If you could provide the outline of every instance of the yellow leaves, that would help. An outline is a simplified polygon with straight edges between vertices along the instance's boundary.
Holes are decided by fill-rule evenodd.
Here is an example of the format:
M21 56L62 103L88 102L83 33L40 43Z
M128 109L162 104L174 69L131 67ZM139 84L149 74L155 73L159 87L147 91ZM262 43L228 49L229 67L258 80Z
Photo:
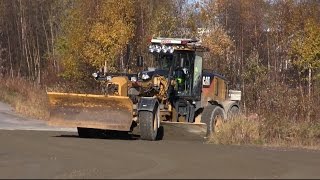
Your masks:
M164 3L162 2L158 4L158 5L154 10L152 14L151 25L151 34L155 35L156 36L169 37L173 37L175 32L176 32L178 23L179 21L177 16L176 18L174 14L175 10L175 7L173 3L169 1L170 2Z
M204 34L202 38L203 40L203 44L210 49L210 51L212 54L222 56L225 52L225 50L227 50L231 48L233 44L232 40L231 39L224 30L223 28L219 27L215 27L211 29L209 29L209 34Z
M89 33L88 40L85 44L87 45L84 51L85 55L88 59L93 65L98 66L102 64L106 61L110 62L111 65L116 57L120 55L121 51L128 42L133 36L133 30L134 26L133 21L134 9L132 0L121 0L119 1L103 1L99 10L98 17L93 24Z
M64 23L65 36L64 37L67 47L63 56L66 62L65 65L73 68L68 67L65 69L77 69L76 66L82 61L96 67L100 67L106 60L109 67L113 66L115 61L120 55L125 46L134 35L133 33L135 28L134 19L135 10L134 5L134 0L111 0L103 1L105 0L98 1L85 0L81 1L74 1L74 8L71 9Z
M318 68L320 67L320 31L319 24L314 20L308 19L302 31L298 33L297 34L294 38L294 39L291 45L291 54L297 57L298 58L294 63L299 67L302 69L306 69L311 68L311 69Z

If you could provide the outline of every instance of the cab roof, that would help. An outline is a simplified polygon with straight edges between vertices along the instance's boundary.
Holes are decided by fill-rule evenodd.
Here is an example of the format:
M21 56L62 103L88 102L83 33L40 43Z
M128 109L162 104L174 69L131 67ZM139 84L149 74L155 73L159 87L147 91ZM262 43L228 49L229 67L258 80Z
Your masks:
M151 42L152 45L159 45L164 46L162 45L168 46L172 46L175 50L179 50L196 51L208 51L208 48L204 47L201 42L201 41L197 39L179 38L172 38L158 37L156 38L152 38L150 42Z
M224 80L227 82L229 80L225 79L227 78L222 75L212 71L205 69L204 69L202 73L203 73L203 76L208 76L213 77L214 76Z

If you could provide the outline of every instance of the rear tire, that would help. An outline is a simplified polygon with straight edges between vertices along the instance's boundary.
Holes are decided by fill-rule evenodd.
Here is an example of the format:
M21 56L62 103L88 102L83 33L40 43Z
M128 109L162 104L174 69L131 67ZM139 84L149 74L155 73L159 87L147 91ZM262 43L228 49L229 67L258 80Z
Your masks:
M205 123L206 123L207 127L207 137L211 136L214 132L216 132L217 125L220 125L217 123L222 123L219 121L224 121L225 117L224 114L224 110L220 107L216 105L208 105L208 106L204 108L204 110L202 114L201 121Z
M139 117L140 135L141 139L144 140L154 141L157 139L158 127L157 115L158 111L153 112L147 111L139 111Z
M239 107L235 106L232 106L228 112L228 119L232 119L231 120L237 117L238 115L239 117L240 112Z

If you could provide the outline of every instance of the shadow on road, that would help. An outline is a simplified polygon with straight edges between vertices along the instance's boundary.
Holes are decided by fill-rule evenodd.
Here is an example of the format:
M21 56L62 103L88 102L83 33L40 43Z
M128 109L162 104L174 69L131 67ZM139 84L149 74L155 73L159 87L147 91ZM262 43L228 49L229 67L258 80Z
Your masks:
M175 124L164 124L159 127L157 136L156 140L162 140L185 141L193 141L202 142L200 143L207 141L204 139L205 133L205 131L200 131L198 127L197 129L194 125L193 127L187 125ZM140 130L139 126L138 126L134 128L132 132L115 131L109 130L93 129L87 128L83 128L80 132L80 136L77 134L64 134L53 137L68 138L84 138L99 139L122 140L140 140ZM199 131L194 131L197 130Z
M64 136L64 134L56 136L53 137L68 138L79 138L96 139L109 139L126 140L137 140L141 137L139 135L133 134L126 132L110 132L103 130L93 130L86 136L73 135L65 134Z
M117 131L107 130L95 129L91 129L87 128L85 134L77 135L72 135L68 134L55 136L52 137L69 138L82 138L101 139L107 139L126 140L139 140L140 138L139 131L127 132ZM158 131L157 140L162 140L164 135L164 129L161 125Z

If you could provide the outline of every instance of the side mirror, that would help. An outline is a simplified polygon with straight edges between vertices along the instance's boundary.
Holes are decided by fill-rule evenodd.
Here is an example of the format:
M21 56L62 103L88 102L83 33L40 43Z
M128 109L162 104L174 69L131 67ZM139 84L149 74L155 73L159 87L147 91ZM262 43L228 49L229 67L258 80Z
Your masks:
M99 73L101 72L98 71L93 73L92 72L92 76L96 79L100 78L99 77Z
M137 66L139 67L143 67L143 57L142 56L138 56L137 59Z

